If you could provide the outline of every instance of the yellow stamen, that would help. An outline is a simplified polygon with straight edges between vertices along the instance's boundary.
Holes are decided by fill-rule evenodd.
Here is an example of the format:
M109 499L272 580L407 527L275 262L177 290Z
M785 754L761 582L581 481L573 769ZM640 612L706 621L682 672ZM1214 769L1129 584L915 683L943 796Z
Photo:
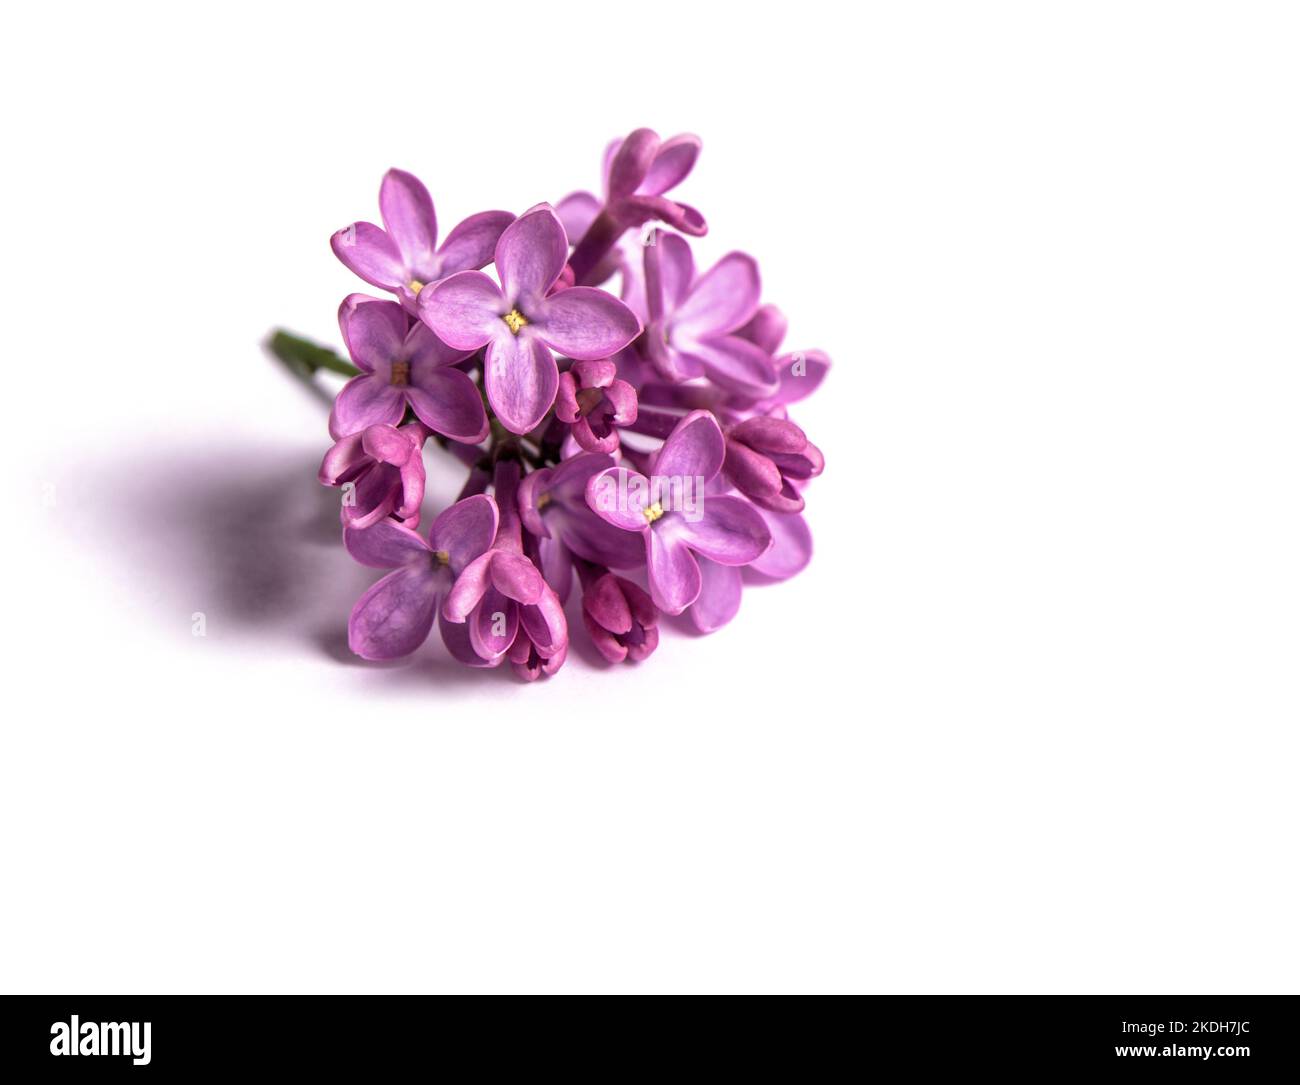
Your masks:
M528 323L525 317L516 309L513 309L502 318L510 329L514 335L518 335L520 329Z
M433 556L436 561L443 565L449 565L450 556L448 551L443 550L433 551Z
M552 500L552 495L548 492L543 492L536 500L535 508L539 511L547 506Z
M664 510L660 502L656 502L644 509L644 515L648 523L653 523L664 515Z
M409 361L396 361L392 363L390 377L390 385L397 386L405 386L409 384L410 366Z
M413 293L418 295L423 288L425 284L418 280L413 279L408 283L408 287Z

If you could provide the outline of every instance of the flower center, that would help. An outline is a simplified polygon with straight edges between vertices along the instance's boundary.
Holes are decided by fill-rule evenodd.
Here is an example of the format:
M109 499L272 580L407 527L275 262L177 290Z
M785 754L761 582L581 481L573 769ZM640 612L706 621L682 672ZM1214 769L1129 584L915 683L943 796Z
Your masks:
M410 361L396 361L392 363L390 375L390 385L394 386L403 387L409 385L410 367Z
M604 391L600 388L593 387L579 390L575 395L581 414L588 415L600 405L604 398Z
M540 511L552 502L552 495L548 492L543 492L537 499L535 505L536 510Z
M653 523L663 516L665 511L660 502L657 501L644 510L644 515L648 523Z
M413 279L408 283L408 287L413 293L418 295L423 288L425 284L417 279Z
M436 563L443 565L449 565L450 557L449 552L445 550L433 551L433 558Z
M518 335L521 328L528 323L527 319L519 312L517 308L513 308L510 312L506 314L502 318L513 334Z

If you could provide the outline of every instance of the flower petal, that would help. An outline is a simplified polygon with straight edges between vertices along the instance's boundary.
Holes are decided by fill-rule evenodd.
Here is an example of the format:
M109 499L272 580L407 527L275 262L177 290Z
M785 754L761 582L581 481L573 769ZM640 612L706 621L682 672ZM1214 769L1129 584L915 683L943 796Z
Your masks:
M804 517L798 513L784 514L762 511L762 515L772 534L773 544L769 550L753 562L750 567L763 575L782 580L792 577L808 565L812 555L812 536Z
M426 565L412 564L397 569L380 580L364 594L353 609L349 622L349 645L352 651L366 659L377 660L397 658L414 652L426 639L432 627L438 598L438 582Z
M383 229L369 222L356 222L331 236L331 247L341 262L366 282L386 290L396 290L406 283L406 271L401 254L396 244Z
M772 540L771 532L759 512L743 498L731 495L711 495L704 499L701 516L697 521L675 516L672 531L673 536L686 542L692 549L721 564L731 566L745 565L757 559L770 547Z
M540 573L526 556L499 549L494 553L490 568L492 586L508 598L527 605L537 604L546 585Z
M672 615L679 614L695 601L701 591L701 575L697 561L686 544L668 532L652 530L648 532L647 555L647 567L652 599L661 610Z
M526 212L505 229L497 243L495 251L496 268L505 297L512 302L522 299L526 303L539 301L561 274L568 257L568 243L564 228L550 204L542 204Z
M784 354L774 362L780 386L779 390L771 397L776 403L787 404L800 401L817 389L824 379L830 367L830 359L824 352L816 350Z
M430 528L429 543L432 550L446 552L449 556L452 573L459 576L466 566L486 552L493 542L498 526L498 511L496 503L490 496L479 494L461 500L445 509L433 522Z
M406 390L406 398L420 421L439 434L466 444L476 444L485 439L489 431L488 421L477 385L466 373L453 367L412 369L410 386Z
M779 386L772 360L760 347L736 336L724 336L693 343L686 352L687 356L701 366L705 375L715 384L724 389L744 396L763 398L774 394Z
M656 320L665 313L673 314L682 305L691 288L695 273L693 256L688 242L678 235L659 232L654 237L654 243L645 246L644 255L647 303L650 307L651 320Z
M749 322L737 330L735 334L754 343L771 355L775 355L786 334L788 323L782 311L770 303L761 305Z
M396 568L412 561L419 556L430 552L430 546L419 533L390 520L383 520L366 529L345 528L343 534L345 547L354 560L366 566L377 568Z
M608 198L614 200L629 196L642 184L652 166L661 143L657 133L647 128L639 128L630 133L618 146L608 164L606 175L606 189Z
M493 338L488 346L485 362L485 379L487 395L492 408L502 424L514 433L524 434L536 427L553 404L558 386L559 373L554 358L545 344L531 334L511 335L507 332Z
M568 238L576 240L582 237L600 212L602 203L592 194L584 191L576 191L565 197L555 205L555 209Z
M473 351L455 348L446 343L425 323L417 321L408 333L404 345L402 356L411 363L413 373L417 370L456 365L472 355Z
M731 252L723 257L695 283L689 295L678 309L674 318L674 332L684 337L683 341L728 333L746 324L754 314L759 304L761 285L757 263L751 256L738 252Z
M716 631L735 617L740 607L743 585L740 569L723 565L701 556L698 560L702 583L700 594L690 608L690 616L697 629L705 633Z
M381 215L387 232L395 243L408 271L431 266L436 248L437 226L433 202L425 186L413 175L399 169L390 169L383 178L379 196Z
M578 286L563 291L534 306L534 323L539 337L556 351L578 360L605 359L627 346L641 332L640 322L629 307L611 294L597 288Z
M649 503L650 481L638 473L622 467L613 467L601 471L591 477L586 485L586 501L591 510L603 520L625 531L645 532L649 526L644 511Z
M701 476L706 484L715 477L723 464L725 456L725 441L716 419L710 411L697 410L689 413L676 425L657 454L652 467L652 475L675 479L694 479Z
M481 268L492 261L495 249L502 233L514 220L515 216L507 211L484 211L470 216L457 225L447 237L437 255L439 275L445 277L459 271Z
M660 144L649 167L637 189L639 193L656 196L661 195L676 186L691 172L698 157L702 144L700 138L691 134L680 134L669 139Z
M338 316L342 336L352 359L364 372L381 374L386 381L392 361L402 356L402 350L409 326L408 316L398 303L354 294L348 296L341 305Z
M519 606L513 601L508 599L494 587L489 587L468 621L471 645L478 655L487 660L499 658L510 648L518 631L519 617Z
M336 397L329 419L329 433L337 439L357 432L375 424L397 425L404 415L405 403L403 392L375 374L363 374L348 381Z
M498 287L491 278L479 271L463 271L450 276L422 290L419 296L419 312L421 318L446 345L458 350L476 351L491 340L501 325L501 317L510 310Z

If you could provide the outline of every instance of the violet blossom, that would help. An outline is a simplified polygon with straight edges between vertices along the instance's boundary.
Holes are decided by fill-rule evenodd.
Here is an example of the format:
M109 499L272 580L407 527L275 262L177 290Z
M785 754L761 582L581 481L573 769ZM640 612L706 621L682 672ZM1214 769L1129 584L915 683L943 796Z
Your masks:
M359 563L386 571L352 608L348 645L364 659L391 660L416 653L437 623L447 653L471 667L507 669L526 682L558 674L567 664L572 635L586 636L607 662L643 662L658 648L662 615L684 615L700 632L712 632L737 617L745 590L802 573L812 557L812 534L804 514L811 483L824 469L822 452L790 414L824 381L830 361L822 351L785 351L786 317L762 297L758 263L749 255L732 251L699 275L687 237L705 233L704 216L671 195L697 162L700 144L694 135L665 139L639 128L606 150L602 197L575 192L556 208L538 203L518 218L496 210L469 216L439 245L432 198L412 174L390 169L379 190L382 227L358 222L332 238L333 251L359 276L397 300L350 294L339 308L339 326L350 361L282 331L271 338L271 349L307 379L320 368L349 375L333 404L320 482L344 489L341 516L345 549ZM420 533L427 493L423 451L431 438L467 471L457 497ZM582 627L572 631L564 613L578 578ZM621 270L620 299L596 286Z
M559 375L552 349L582 361L607 358L627 346L641 329L637 318L620 300L594 287L572 287L551 292L568 264L568 240L554 209L544 203L523 214L502 233L495 250L495 263L501 286L480 271L464 271L446 278L420 295L420 316L437 335L454 348L471 352L487 347L484 363L486 395L493 411L507 429L522 435L537 426L554 404Z
M458 271L481 268L490 262L499 236L515 217L507 211L487 211L473 215L458 224L438 248L437 242L438 229L433 201L424 185L410 173L391 168L380 185L380 210L384 228L362 220L334 233L330 244L341 262L369 284L394 293L406 309L415 313L417 298L425 286Z
M403 308L396 303L354 294L345 299L339 311L340 327L351 356L361 374L344 385L335 402L328 424L332 435L339 438L375 424L398 425L409 407L428 428L457 442L476 443L488 436L488 420L476 385L468 375L456 367L469 353L450 348L422 324L411 322Z

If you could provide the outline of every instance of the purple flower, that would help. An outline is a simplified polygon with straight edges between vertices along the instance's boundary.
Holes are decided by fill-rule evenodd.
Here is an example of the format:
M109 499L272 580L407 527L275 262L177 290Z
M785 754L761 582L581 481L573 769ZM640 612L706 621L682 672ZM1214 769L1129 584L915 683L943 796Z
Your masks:
M592 287L574 287L550 293L565 268L569 248L565 232L553 209L545 203L525 213L503 232L496 246L495 263L501 286L479 271L465 271L448 277L420 295L420 315L437 336L458 350L473 351L486 346L485 377L487 397L496 415L511 432L526 433L538 425L554 402L558 384L558 371L552 349L579 360L606 359L630 343L641 330L636 317L620 300Z
M426 285L459 271L480 268L490 261L500 234L515 218L505 211L488 211L473 215L455 227L439 249L434 205L426 188L414 175L393 168L384 177L380 191L380 207L384 228L360 221L333 234L330 244L341 262L369 284L396 294L405 307L415 313L416 299Z
M664 195L687 177L693 168L701 148L701 140L694 135L682 134L662 141L652 129L642 128L634 131L622 141L611 144L606 153L605 172L605 210L624 227L635 227L652 220L661 221L688 235L701 236L707 232L707 224L698 211L686 204L669 199Z
M581 453L554 466L530 472L519 485L518 498L522 523L535 540L541 571L562 602L567 600L571 587L572 559L574 555L589 562L616 568L629 568L640 565L644 559L644 547L639 539L610 525L593 513L586 503L586 486L592 476L615 465L613 458L605 454Z
M412 324L399 304L353 293L343 303L339 311L340 328L353 361L362 372L341 388L330 416L329 431L336 439L376 424L398 425L408 405L428 428L455 441L474 444L488 436L488 424L481 397L473 380L456 366L468 353L451 349L421 323Z
M810 442L800 428L788 420L766 416L754 416L730 427L726 433L726 457L723 470L727 480L756 504L775 512L799 512L804 506L803 496L791 481L805 482L823 471L824 461L821 451Z
M574 438L583 449L590 452L609 453L619 448L619 436L616 427L632 425L637 418L637 399L635 389L627 382L617 378L617 367L611 359L575 362L571 368L560 375L555 407L557 416L562 422L571 425Z
M778 380L770 354L757 344L736 334L752 320L759 305L760 281L757 263L744 253L732 252L721 258L708 272L697 278L690 247L683 237L661 233L654 244L644 247L645 281L644 313L647 331L641 342L645 356L666 380L678 382L704 376L726 391L759 398L776 393Z
M467 625L469 649L486 665L496 665L515 644L521 630L538 656L549 660L567 651L568 635L562 604L535 566L523 552L521 527L517 510L518 464L502 460L497 466L493 485L501 518L492 546L464 567L447 595L441 614L448 622Z
M428 432L422 424L414 423L399 429L386 424L374 425L338 440L325 455L319 471L319 481L328 486L352 486L343 503L342 519L345 526L363 530L391 515L410 527L417 528L425 484L425 474L422 451Z
M434 520L427 540L415 531L391 520L382 520L367 529L345 528L344 543L353 558L364 565L393 570L365 592L353 609L349 623L349 645L354 653L371 660L395 659L413 652L428 638L441 596L446 595L461 572L489 547L497 530L498 514L494 500L479 494L453 504Z
M650 588L655 604L669 614L679 614L699 597L703 583L696 553L727 567L750 564L771 546L771 533L756 510L745 499L732 495L705 495L706 488L720 472L725 454L724 438L715 417L705 410L687 414L668 437L651 464L649 478L623 467L608 468L591 477L586 490L588 504L598 515L618 528L643 535Z
M648 657L658 645L659 633L657 627L659 612L646 592L627 579L606 572L593 577L585 586L582 602L584 623L597 649L606 660L614 664L626 660L638 662Z

